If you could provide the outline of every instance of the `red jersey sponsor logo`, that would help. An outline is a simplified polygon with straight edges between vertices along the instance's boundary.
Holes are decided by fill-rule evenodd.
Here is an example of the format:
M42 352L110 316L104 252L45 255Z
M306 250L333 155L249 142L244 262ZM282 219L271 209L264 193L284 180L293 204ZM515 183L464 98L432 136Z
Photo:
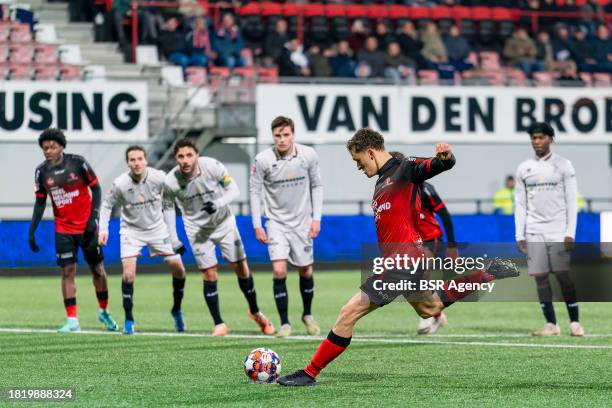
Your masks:
M47 185L49 186L53 186L54 184L54 179L51 177L50 176L47 180Z

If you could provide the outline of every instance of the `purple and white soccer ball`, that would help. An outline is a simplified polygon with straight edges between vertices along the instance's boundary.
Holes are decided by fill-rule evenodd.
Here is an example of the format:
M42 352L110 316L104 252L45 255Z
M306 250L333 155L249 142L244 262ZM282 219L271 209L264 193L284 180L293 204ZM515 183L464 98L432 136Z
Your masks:
M277 353L270 349L266 348L257 348L249 353L245 358L244 367L245 375L254 383L275 383L279 376L281 371L281 362Z

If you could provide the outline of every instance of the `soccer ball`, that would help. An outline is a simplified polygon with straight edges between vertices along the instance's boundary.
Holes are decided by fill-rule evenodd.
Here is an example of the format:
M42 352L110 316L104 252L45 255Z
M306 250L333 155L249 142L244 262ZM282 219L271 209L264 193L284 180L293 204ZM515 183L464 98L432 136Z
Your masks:
M245 358L244 367L245 375L254 383L274 383L278 378L281 371L281 362L277 353L270 349L266 348L257 348L249 353Z

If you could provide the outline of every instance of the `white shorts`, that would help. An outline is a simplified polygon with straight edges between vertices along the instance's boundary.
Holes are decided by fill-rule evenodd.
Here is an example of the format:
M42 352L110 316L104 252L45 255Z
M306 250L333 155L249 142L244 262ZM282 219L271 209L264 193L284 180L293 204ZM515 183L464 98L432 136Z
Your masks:
M199 269L206 269L217 265L218 261L215 252L215 245L219 246L223 258L230 262L237 262L246 258L246 255L241 237L236 224L235 217L231 216L213 230L203 229L196 230L188 229L187 232L188 238Z
M533 275L554 272L562 272L569 271L570 267L570 252L566 251L564 243L565 234L530 234L526 234L527 248L528 253L527 260L529 275Z
M144 246L148 247L151 256L164 256L165 258L176 256L171 245L169 234L165 225L153 231L149 232L143 232L130 230L128 231L120 231L120 255L122 259L133 257L137 257L141 255L141 251Z
M313 256L313 241L309 233L309 226L299 230L288 230L276 224L268 222L266 225L268 240L268 250L271 261L282 260L287 260L292 265L298 267L303 267L312 265L314 261Z

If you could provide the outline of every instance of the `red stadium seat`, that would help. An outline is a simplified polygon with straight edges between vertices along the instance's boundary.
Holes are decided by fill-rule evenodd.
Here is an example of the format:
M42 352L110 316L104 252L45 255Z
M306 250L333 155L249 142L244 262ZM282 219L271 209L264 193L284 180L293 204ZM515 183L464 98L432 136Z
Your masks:
M11 64L8 71L9 79L14 80L31 80L33 73L32 69L30 65L22 64Z
M321 16L325 16L325 7L323 4L319 3L314 3L310 4L306 4L303 12L304 16L308 17Z
M237 14L241 16L250 15L254 15L252 14L259 15L261 12L261 8L259 4L255 2L251 2L247 4L246 5L239 8Z
M447 19L451 19L452 17L450 8L445 6L436 6L431 8L431 18L437 21L438 20Z
M303 9L302 3L297 3L289 2L283 4L281 10L282 8L282 14L286 17L294 17L300 15L302 12L302 7Z
M45 44L36 44L34 51L34 61L37 63L54 64L58 62L58 57L57 48L55 45Z
M504 72L497 70L499 71L485 71L484 70L483 75L486 79L489 85L496 86L503 86L505 83L505 77L503 73Z
M210 76L217 77L225 78L229 78L231 72L230 68L225 67L221 67L215 66L216 67L211 67L209 68L209 72Z
M250 67L254 65L253 51L249 48L245 47L241 52L240 54L244 62L245 66Z
M265 2L260 4L260 11L263 16L280 15L282 14L282 8L280 4L278 3L269 2Z
M58 69L56 65L39 65L35 67L34 74L36 80L41 81L45 80L48 81L53 80L57 80L58 76Z
M207 84L207 72L206 68L200 67L187 67L185 70L186 80L188 84L195 86L203 86Z
M254 78L256 77L255 68L253 67L238 67L233 69L232 74L236 76L240 76L244 78Z
M411 17L411 10L409 7L400 5L391 5L393 6L389 6L389 17L392 19L407 19Z
M9 51L7 44L1 43L0 44L0 63L3 63L8 61Z
M585 72L581 72L579 75L580 79L585 83L585 86L589 87L593 86L593 75L592 77L591 73Z
M610 87L611 85L612 80L611 82L610 74L606 73L595 73L593 74L594 86L599 87Z
M10 33L10 42L18 42L23 43L32 41L32 35L30 30L30 26L27 24L18 24L12 26Z
M481 69L489 71L496 71L500 70L500 57L498 53L493 51L484 51L479 54L481 61Z
M378 4L367 5L367 17L374 20L379 20L384 19L389 17L389 11L387 6Z
M492 18L491 15L491 9L487 7L473 7L471 10L471 15L473 20L478 21L485 20L489 20Z
M539 87L549 87L553 85L554 76L551 73L542 71L543 72L534 72L533 74L533 78L536 86Z
M526 77L525 73L521 70L516 68L508 68L506 71L506 76L509 86L525 86L527 85L526 81Z
M264 83L278 83L278 69L276 68L266 68L260 67L258 70L259 82Z
M9 61L13 63L20 64L24 64L31 63L33 59L34 54L33 47L23 44L15 43L10 46L10 52Z
M500 7L494 7L491 11L491 18L495 21L516 21L517 19L517 14L512 12L511 10L506 8Z
M415 7L411 7L411 18L415 20L431 19L431 8L429 7L425 7L413 6Z
M60 79L63 81L79 81L82 79L81 70L80 66L68 65L60 65Z
M420 70L419 72L418 70L418 75L419 81L421 85L438 85L439 79L439 75L437 71L433 70Z
M346 15L346 9L344 5L338 4L328 4L326 5L325 6L325 10L326 16L331 18L336 17L345 17Z
M352 4L347 6L347 17L354 19L359 18L363 18L367 17L368 13L367 7L363 5Z
M463 6L453 6L452 9L452 13L453 17L457 20L462 20L471 19L471 13L470 8Z

